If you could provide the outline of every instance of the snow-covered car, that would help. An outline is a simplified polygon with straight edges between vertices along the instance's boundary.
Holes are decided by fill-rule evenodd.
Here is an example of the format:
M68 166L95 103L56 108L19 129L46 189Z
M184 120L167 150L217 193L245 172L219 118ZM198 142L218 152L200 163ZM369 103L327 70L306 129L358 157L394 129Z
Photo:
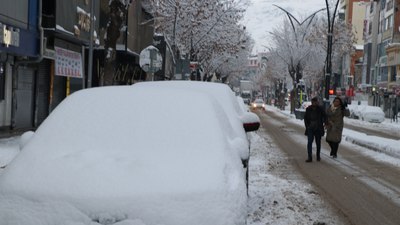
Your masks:
M311 105L312 105L311 101L304 101L301 106L302 109L305 110L306 110L306 108L310 106Z
M263 100L258 98L259 99L255 99L251 104L251 108L254 110L255 109L260 109L265 110L265 104Z
M246 133L257 130L260 125L260 118L254 113L243 110L243 106L238 103L238 99L235 94L228 85L220 83L201 82L191 81L161 81L152 83L159 88L170 88L179 89L187 91L194 91L206 94L215 99L226 114L228 120L231 123L232 127L231 131L233 132L237 152L241 159L246 172L246 184L248 184L248 165L250 154L250 142ZM136 85L146 85L143 83L137 83Z
M237 145L244 148L238 148L240 157L244 160L249 160L249 145L247 137L245 132L255 131L259 128L260 124L260 119L255 113L244 111L238 102L234 92L230 88L228 85L220 83L201 82L191 81L160 81L158 82L153 82L153 85L157 86L157 88L171 88L184 90L189 91L194 91L209 95L216 100L226 114L228 119L231 123L232 127L232 131L237 139ZM143 83L138 83L137 85L146 85Z
M208 94L192 90L175 88L172 84L162 87L154 82L145 82L135 85L94 88L78 91L67 97L47 118L35 132L25 136L21 151L0 175L0 203L8 207L0 207L0 224L22 224L26 225L47 224L161 224L165 225L212 224L245 224L247 213L246 175L242 163L239 148L247 148L247 142L237 135L241 131L235 131L239 126L244 135L243 123L238 119L233 121L218 101Z
M385 115L383 111L380 107L376 106L372 106L366 105L365 106L361 108L363 109L359 111L360 119L364 121L375 123L380 123L384 121L385 119Z
M366 105L355 105L351 104L347 106L350 112L350 116L348 117L355 119L359 119L361 118L361 114L363 110L365 110Z
M245 112L249 112L249 107L246 103L245 105L243 98L239 96L236 96L238 101L238 105L240 106L240 110L245 113Z
M382 123L385 119L385 115L383 111L380 107L376 106L372 106L364 104L356 105L350 104L352 105L348 105L348 107L350 111L350 118L359 119L365 121L377 123Z

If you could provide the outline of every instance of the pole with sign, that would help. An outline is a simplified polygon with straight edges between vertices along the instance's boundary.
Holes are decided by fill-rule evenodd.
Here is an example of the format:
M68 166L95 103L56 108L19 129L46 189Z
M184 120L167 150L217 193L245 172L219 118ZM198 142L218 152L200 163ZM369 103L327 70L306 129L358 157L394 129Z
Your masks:
M163 63L162 57L159 51L156 47L150 45L141 51L140 55L139 64L142 69L147 73L151 75L149 77L148 75L146 80L150 80L154 81L154 73L162 69L162 61Z

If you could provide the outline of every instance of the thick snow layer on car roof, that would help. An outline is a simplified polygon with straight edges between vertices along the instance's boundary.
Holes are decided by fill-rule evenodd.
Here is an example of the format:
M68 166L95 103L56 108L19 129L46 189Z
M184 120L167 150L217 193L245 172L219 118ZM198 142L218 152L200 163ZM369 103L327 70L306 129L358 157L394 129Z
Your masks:
M231 125L230 131L235 138L233 144L238 152L238 153L242 159L249 159L249 144L245 132L243 128L243 122L248 122L243 120L243 116L244 112L241 108L234 93L227 84L219 83L202 82L194 81L158 81L156 82L144 82L135 84L132 86L155 86L158 88L165 88L169 89L173 88L177 90L182 90L201 93L206 94L215 99L218 103L221 108L220 109L225 115L225 116L229 121ZM195 104L194 100L191 102ZM218 118L221 119L222 117Z

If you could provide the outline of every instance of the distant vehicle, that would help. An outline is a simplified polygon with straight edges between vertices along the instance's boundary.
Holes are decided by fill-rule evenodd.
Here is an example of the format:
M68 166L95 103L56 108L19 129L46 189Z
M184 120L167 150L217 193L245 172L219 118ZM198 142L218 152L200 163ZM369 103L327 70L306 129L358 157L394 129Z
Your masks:
M311 105L312 105L311 101L304 101L301 106L301 108L305 110L305 109Z
M364 106L360 113L361 120L373 123L380 123L384 121L385 119L385 115L383 111L380 107L375 106L371 106L367 105L369 106Z
M250 104L253 98L252 91L253 93L253 86L252 81L248 80L240 80L240 95L243 99L246 104Z
M246 104L250 104L252 98L251 93L250 91L245 91L241 92L241 98L242 98L244 103Z
M254 109L260 109L265 110L265 104L263 100L261 99L256 99L255 101L251 103L251 108Z
M364 121L375 123L380 123L384 121L385 119L385 115L383 111L380 107L367 105L364 104L358 105L349 104L348 107L350 111L350 118L363 120Z
M348 104L348 108L350 112L350 116L349 117L354 119L358 119L359 117L360 112L358 108L359 106L360 105L352 104Z

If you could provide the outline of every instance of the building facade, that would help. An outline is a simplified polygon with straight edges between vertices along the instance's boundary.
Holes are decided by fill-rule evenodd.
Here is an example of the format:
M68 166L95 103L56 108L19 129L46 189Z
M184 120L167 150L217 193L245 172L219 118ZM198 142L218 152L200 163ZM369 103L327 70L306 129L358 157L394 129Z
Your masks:
M66 1L56 0L3 0L0 9L0 130L31 130L39 126L64 98L75 91L88 87L88 81L96 86L102 71L102 60L104 60L104 45L102 38L106 22L109 18L107 14L102 12L102 7L106 9L111 1L99 1L83 0ZM153 28L152 23L144 23L151 20L151 16L145 8L141 1L131 1L126 18L121 18L125 29L121 29L116 48L116 62L114 68L115 79L129 85L134 80L145 80L145 75L138 65L140 51L144 48L153 43ZM88 76L90 40L93 40L93 71L92 76ZM91 24L91 15L93 16L95 23ZM93 33L91 33L91 25L93 25Z
M399 81L400 63L400 14L398 9L400 0L372 0L367 4L365 17L366 29L364 37L365 42L364 49L365 53L363 58L368 60L364 61L363 76L363 82L370 87L368 94L369 99L369 104L381 107L389 118L393 112L393 107L399 107L400 85Z
M37 113L34 109L39 95L35 88L35 69L25 64L38 61L41 56L43 31L40 27L40 0L3 0L0 9L0 128L8 127L12 126L17 128L24 127L32 127L35 120L39 119Z
M362 84L363 68L364 58L363 59L364 51L364 46L365 20L365 16L366 6L369 2L369 0L340 0L340 11L344 14L344 18L347 24L351 24L353 33L357 42L353 46L355 51L350 55L344 55L342 61L341 78L338 82L347 90L351 89L354 87L357 89L362 89L363 85Z

